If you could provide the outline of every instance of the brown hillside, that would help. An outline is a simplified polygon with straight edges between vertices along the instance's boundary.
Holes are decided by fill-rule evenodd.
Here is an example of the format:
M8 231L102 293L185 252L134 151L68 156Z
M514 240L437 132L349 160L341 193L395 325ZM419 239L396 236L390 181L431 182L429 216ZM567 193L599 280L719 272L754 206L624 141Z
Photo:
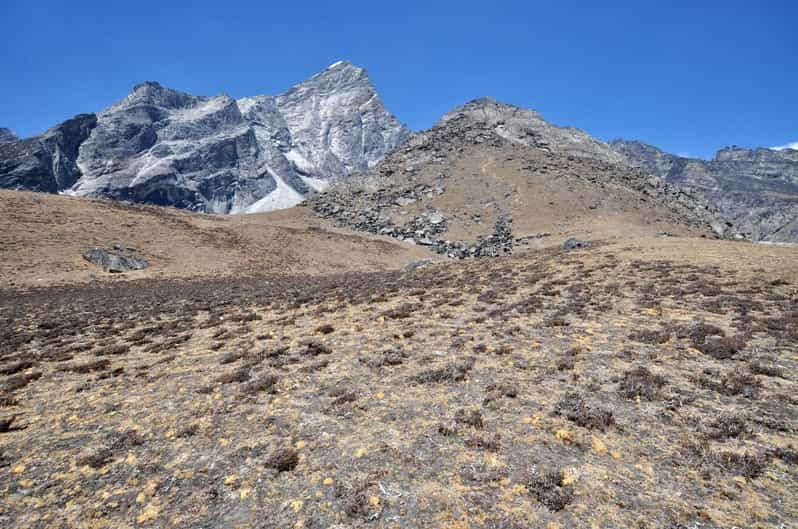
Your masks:
M423 249L385 238L347 232L330 227L300 210L241 216L220 216L196 214L176 209L44 194L0 190L0 277L3 283L30 286L99 279L164 278L179 277L188 278L268 274L318 274L342 271L382 269L396 267L427 256ZM110 276L80 257L85 249L94 246L110 249L114 244L136 247L150 262L151 268L118 276Z

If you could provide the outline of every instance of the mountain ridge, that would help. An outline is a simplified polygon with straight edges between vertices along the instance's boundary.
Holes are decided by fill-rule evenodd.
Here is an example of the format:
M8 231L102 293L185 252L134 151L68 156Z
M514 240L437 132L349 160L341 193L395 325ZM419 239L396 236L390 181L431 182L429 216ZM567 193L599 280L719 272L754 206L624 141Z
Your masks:
M19 140L18 136L11 130L7 128L0 127L0 143L6 143L15 141Z
M787 242L798 242L798 151L788 149L778 150L763 148L747 149L733 145L720 150L709 161L675 155L643 142L617 139L610 144L626 157L631 165L642 168L669 183L700 194L717 206L719 212L729 223L733 224L742 237L756 241Z
M0 152L0 187L61 193L80 196L113 198L214 213L247 213L291 207L326 186L330 180L347 176L352 171L368 168L409 136L410 132L384 107L365 70L345 61L340 61L279 95L234 99L227 95L196 96L149 81L136 84L127 96L87 119L94 120L86 134L69 135L69 120L36 137L3 143ZM55 134L79 148L61 149L48 138Z
M254 213L292 207L327 189L333 183L377 170L380 163L404 144L415 146L450 140L459 135L467 143L478 137L493 143L505 141L518 146L613 166L590 169L611 175L625 173L623 185L641 190L647 189L688 215L702 218L724 237L774 242L798 242L798 151L731 146L719 150L710 161L674 155L642 142L619 139L607 143L580 129L549 124L539 112L485 97L472 100L449 111L431 129L412 133L385 107L365 70L347 61L338 61L280 94L233 98L226 94L197 96L167 87L154 80L136 84L128 95L98 113L77 115L36 137L19 139L6 129L0 129L0 187L125 200L213 213ZM419 163L431 154L417 148L413 163ZM615 166L642 170L646 175L617 172Z

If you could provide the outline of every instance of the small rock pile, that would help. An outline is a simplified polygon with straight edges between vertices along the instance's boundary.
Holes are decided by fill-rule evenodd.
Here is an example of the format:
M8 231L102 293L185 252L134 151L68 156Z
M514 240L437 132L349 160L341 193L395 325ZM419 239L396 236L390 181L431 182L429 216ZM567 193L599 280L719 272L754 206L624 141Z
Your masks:
M312 200L310 204L315 214L323 218L332 220L339 226L361 231L392 237L402 241L428 247L434 252L456 259L491 257L511 254L515 240L512 233L512 217L502 216L497 220L493 234L470 245L461 241L452 241L439 238L448 229L448 222L445 216L435 209L430 209L410 222L404 227L395 225L388 217L382 214L380 205L386 203L387 197L368 196L369 202L378 204L376 208L358 207L357 199L363 192L357 191L347 199L345 194L327 195L319 195ZM433 187L422 192L435 192ZM396 200L391 198L389 204Z
M591 247L592 245L591 241L580 240L575 238L570 238L563 243L563 248L567 250L582 249Z

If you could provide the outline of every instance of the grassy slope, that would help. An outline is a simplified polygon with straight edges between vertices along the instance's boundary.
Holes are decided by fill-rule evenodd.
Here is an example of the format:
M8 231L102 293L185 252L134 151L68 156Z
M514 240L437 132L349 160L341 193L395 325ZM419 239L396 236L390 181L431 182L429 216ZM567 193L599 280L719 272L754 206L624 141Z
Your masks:
M414 272L379 272L317 277L141 281L0 293L2 417L16 417L9 432L0 434L0 525L11 527L440 527L458 528L671 527L701 522L703 527L778 527L798 520L797 406L798 250L696 239L639 238L572 252L551 249L503 259L433 265Z

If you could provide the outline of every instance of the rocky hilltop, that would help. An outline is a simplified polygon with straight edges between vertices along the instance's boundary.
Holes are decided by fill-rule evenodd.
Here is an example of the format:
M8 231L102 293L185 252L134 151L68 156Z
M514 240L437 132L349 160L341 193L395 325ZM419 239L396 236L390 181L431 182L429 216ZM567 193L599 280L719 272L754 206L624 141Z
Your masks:
M611 145L632 164L660 177L666 182L690 192L699 193L714 204L722 215L746 238L757 241L788 242L798 242L798 150L748 149L731 147L718 151L712 160L703 160L683 157L667 153L657 148L638 141L615 140Z
M364 70L346 62L339 62L279 96L259 96L237 100L225 95L210 97L195 96L148 82L137 85L126 98L97 114L80 115L36 137L0 145L0 187L62 193L80 196L104 197L218 213L258 212L284 208L300 203L307 195L325 188L331 180L371 167L410 134L385 108Z
M622 155L606 144L577 129L557 127L546 122L536 112L480 98L450 112L430 130L419 133L369 171L337 183L324 194L313 197L308 204L320 216L357 230L387 235L427 247L454 258L508 254L515 245L541 245L547 240L579 235L601 238L633 234L728 235L728 227L706 201L643 171L629 166Z
M499 102L488 96L474 100L456 108L443 117L436 126L436 130L443 128L450 124L456 128L460 124L467 127L475 125L488 130L512 143L539 148L541 150L617 164L626 160L608 144L597 139L581 129L554 125L545 120L537 111Z

